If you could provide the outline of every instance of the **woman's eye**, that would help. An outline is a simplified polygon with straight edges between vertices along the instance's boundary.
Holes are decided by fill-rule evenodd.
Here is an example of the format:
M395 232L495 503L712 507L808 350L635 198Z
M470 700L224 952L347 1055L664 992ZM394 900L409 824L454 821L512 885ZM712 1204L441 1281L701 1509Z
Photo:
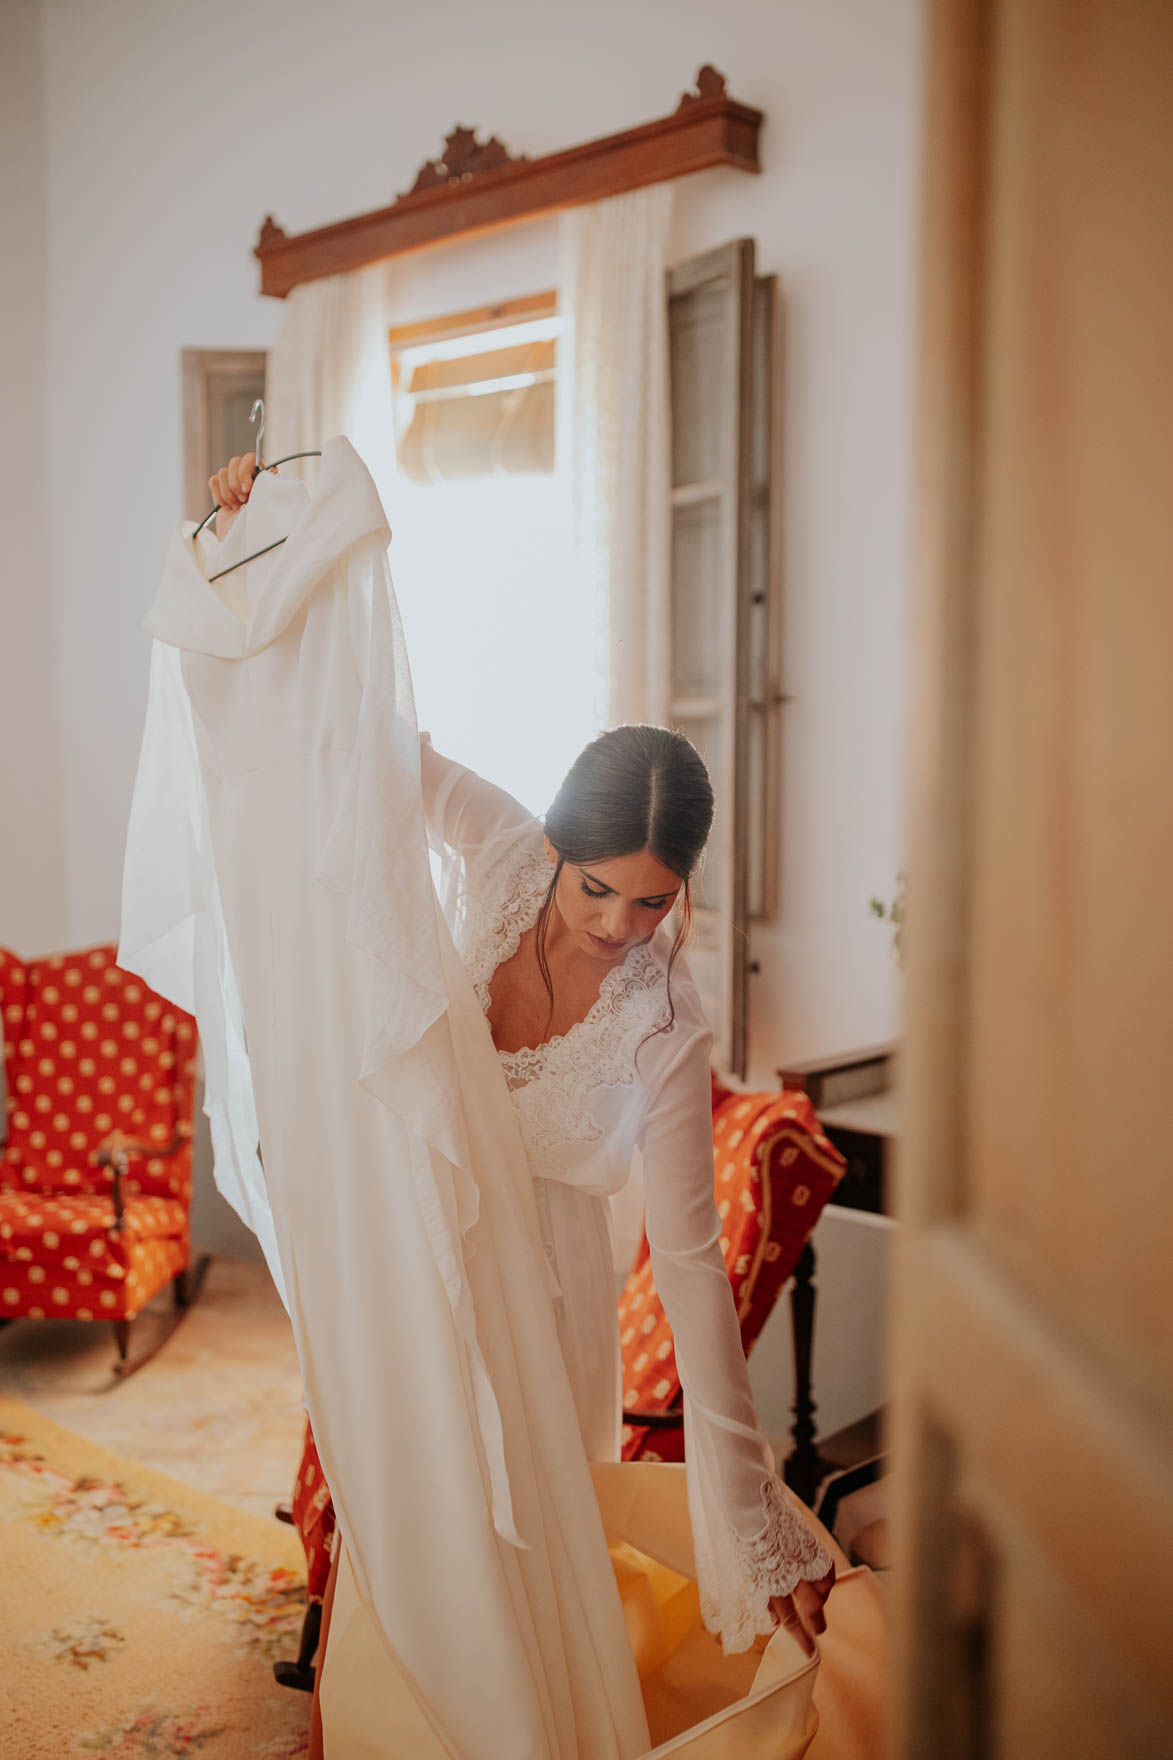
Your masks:
M600 899L606 896L606 892L602 890L594 890L585 882L581 882L581 889L588 897Z
M639 902L646 908L653 911L659 911L664 909L668 902L668 898L662 898L657 900L645 899Z

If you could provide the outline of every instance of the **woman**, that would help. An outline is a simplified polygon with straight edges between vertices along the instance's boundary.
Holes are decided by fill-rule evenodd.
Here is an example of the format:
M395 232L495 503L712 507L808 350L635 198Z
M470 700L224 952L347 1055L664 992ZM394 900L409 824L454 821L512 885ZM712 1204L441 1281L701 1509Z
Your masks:
M542 825L508 795L422 744L422 782L430 836L445 862L448 919L487 1018L529 1152L565 1363L589 1458L618 1459L622 1392L608 1197L624 1183L637 1147L643 1155L647 1230L654 1280L673 1331L684 1397L688 1491L704 1621L732 1652L781 1622L791 1628L808 1655L825 1624L822 1608L835 1576L831 1561L785 1495L753 1406L735 1309L719 1246L720 1226L713 1195L708 1031L694 985L678 955L691 918L690 882L710 831L713 802L705 765L685 738L658 727L623 727L602 736L579 755ZM249 496L257 469L254 454L235 458L210 480L221 538ZM681 927L672 937L665 921L680 899Z

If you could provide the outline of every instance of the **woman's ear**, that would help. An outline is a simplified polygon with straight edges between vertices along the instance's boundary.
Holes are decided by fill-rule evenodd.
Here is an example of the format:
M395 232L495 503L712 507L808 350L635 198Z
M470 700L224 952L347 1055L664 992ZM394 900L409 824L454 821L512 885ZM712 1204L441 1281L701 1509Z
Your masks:
M544 835L543 839L547 860L552 866L557 864L558 856L548 837Z

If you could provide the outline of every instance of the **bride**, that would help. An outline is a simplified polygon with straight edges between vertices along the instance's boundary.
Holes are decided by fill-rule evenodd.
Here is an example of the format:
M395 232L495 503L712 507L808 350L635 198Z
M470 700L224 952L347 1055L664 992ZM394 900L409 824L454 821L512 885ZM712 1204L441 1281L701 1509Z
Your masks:
M643 1159L647 1234L654 1280L672 1330L683 1393L688 1496L704 1622L734 1652L782 1623L811 1655L835 1573L831 1560L784 1492L753 1404L714 1202L709 1061L712 1038L681 952L691 920L690 881L709 837L714 799L704 763L684 736L656 726L622 726L602 735L579 754L542 823L505 793L421 741L422 785L430 839L443 865L446 915L489 1025L529 1154L545 1251L553 1279L557 1331L589 1459L619 1459L621 1416L620 1345L614 1285L609 1197L626 1181L637 1148ZM209 480L222 538L247 500L260 467L252 453L234 458ZM667 919L679 903L679 926L673 936Z

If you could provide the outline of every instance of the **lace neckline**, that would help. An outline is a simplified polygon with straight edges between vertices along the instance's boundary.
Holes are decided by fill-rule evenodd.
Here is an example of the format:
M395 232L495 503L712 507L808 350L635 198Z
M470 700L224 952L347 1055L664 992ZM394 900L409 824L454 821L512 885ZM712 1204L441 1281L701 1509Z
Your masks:
M496 1054L521 1110L530 1140L535 1144L598 1138L600 1132L589 1114L589 1097L595 1088L605 1085L628 1085L636 1079L635 1052L642 1038L667 1022L668 1008L664 969L651 943L638 945L604 975L596 1000L581 1021L537 1046ZM492 978L499 966L515 954L526 931L534 925L549 884L549 867L542 851L524 850L501 864L472 916L466 960L482 1010L488 1014Z
M497 912L491 914L491 935L481 938L481 945L474 950L474 986L483 1011L487 1016L491 1002L491 984L497 970L517 952L524 934L534 926L549 886L551 868L543 852L527 852L513 874ZM561 1034L553 1035L534 1047L521 1047L514 1051L498 1051L498 1056L507 1069L513 1059L526 1063L538 1058L546 1059L580 1029L587 1029L612 1008L615 996L634 972L646 977L648 965L659 968L649 943L634 945L624 959L608 970L601 982L598 995L585 1016Z
M648 944L631 948L624 960L607 972L602 981L597 998L583 1018L569 1027L565 1033L551 1036L536 1047L523 1047L511 1052L498 1050L497 1055L507 1075L529 1080L554 1058L576 1032L585 1038L607 1017L616 1013L625 996L636 988L649 987L661 977L660 967Z

